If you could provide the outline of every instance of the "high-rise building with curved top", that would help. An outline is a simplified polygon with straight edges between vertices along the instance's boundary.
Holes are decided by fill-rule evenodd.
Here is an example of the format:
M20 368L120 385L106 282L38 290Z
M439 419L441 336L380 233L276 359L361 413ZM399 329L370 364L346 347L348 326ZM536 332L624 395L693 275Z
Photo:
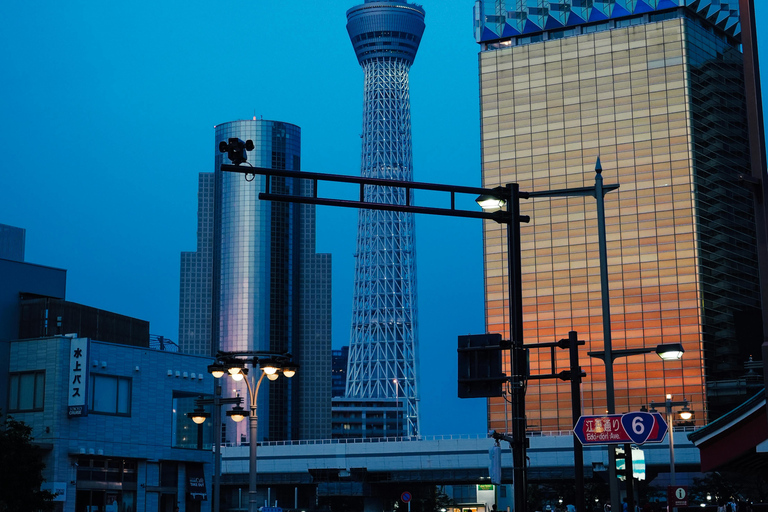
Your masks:
M258 398L259 411L265 420L265 428L259 428L259 439L276 440L327 438L330 427L330 256L315 253L315 206L295 203L259 200L258 195L266 186L266 176L254 176L251 182L238 173L221 172L220 165L229 161L227 154L216 151L214 215L214 250L212 339L219 350L235 352L246 351L290 352L300 369L296 377L269 382ZM215 143L235 137L253 141L254 149L248 152L248 164L275 169L300 170L301 129L297 126L286 122L253 119L227 122L216 126ZM312 196L311 181L271 177L270 190L295 196ZM229 422L226 428L227 441L237 443L248 437L247 427ZM223 391L224 396L246 395L246 385L230 381Z
M359 210L353 307L346 394L347 399L392 400L396 410L394 425L386 422L387 435L418 435L418 354L415 252L413 215L400 212ZM364 92L361 173L363 177L412 181L412 157L409 88L409 70L414 60L425 27L423 7L401 1L367 1L347 11L347 29L357 57L364 72ZM393 188L368 186L365 190L365 201L406 204L405 191Z
M260 415L259 440L325 439L330 437L331 373L331 254L316 253L315 205L259 200L258 196L265 188L268 178L221 171L221 165L230 162L227 154L219 151L219 143L234 138L254 141L245 165L297 171L301 169L301 128L290 123L252 118L228 122L215 125L215 172L199 175L197 251L182 253L180 284L179 345L182 352L211 356L218 352L290 352L301 369L294 378L262 383L258 404ZM312 196L312 181L271 177L270 190L296 196ZM224 441L235 444L251 442L246 422L236 423L223 417L220 428ZM247 396L246 383L222 378L223 396Z

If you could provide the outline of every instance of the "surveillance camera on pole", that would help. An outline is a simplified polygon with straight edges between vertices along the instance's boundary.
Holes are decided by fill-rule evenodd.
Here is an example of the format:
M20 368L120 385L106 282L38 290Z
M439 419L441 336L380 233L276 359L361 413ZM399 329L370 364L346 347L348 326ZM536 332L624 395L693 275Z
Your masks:
M230 161L235 165L239 165L247 161L247 155L246 151L250 151L254 149L254 144L251 140L243 141L238 138L229 138L227 142L223 141L219 142L219 149L221 153L226 153Z

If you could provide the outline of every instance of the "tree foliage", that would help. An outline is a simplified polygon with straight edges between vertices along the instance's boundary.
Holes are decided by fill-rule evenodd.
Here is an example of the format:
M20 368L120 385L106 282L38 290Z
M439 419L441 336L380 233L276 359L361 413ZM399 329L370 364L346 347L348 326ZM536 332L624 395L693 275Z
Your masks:
M50 492L39 489L43 481L42 472L45 466L40 448L33 444L33 439L31 435L32 428L22 422L14 420L11 416L6 416L0 427L0 512L33 512L53 510L53 501L54 495Z
M703 503L710 501L716 504L728 501L737 501L741 500L758 503L764 503L768 501L768 478L760 472L752 472L746 470L738 473L725 471L708 473L702 478L694 478L690 491L694 498ZM705 499L709 494L710 500Z

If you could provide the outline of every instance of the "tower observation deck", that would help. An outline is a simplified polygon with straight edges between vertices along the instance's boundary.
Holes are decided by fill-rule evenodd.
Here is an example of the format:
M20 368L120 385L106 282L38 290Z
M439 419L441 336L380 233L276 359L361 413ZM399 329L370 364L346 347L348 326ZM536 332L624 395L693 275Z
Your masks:
M347 398L393 399L401 411L396 428L398 435L414 436L419 433L418 408L418 353L415 251L413 214L385 211L359 210L353 305L346 391ZM364 89L361 176L366 177L413 181L409 86L409 69L414 60L424 29L425 12L422 7L399 0L367 1L347 11L347 29L357 57L364 72ZM391 187L367 186L364 193L366 201L406 205L405 191Z

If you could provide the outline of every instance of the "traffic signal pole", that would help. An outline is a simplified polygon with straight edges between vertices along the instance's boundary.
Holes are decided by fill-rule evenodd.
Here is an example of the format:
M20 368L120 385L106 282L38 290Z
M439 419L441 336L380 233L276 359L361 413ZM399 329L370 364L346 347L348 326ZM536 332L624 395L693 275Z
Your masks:
M520 216L520 198L519 183L507 184L509 218L507 222L508 286L510 350L510 365L511 373L510 380L512 440L511 444L513 460L513 489L516 512L527 511L527 464L526 451L527 445L525 407L525 389L528 373L527 354L523 344L522 273L521 264L521 243L520 222L529 222L529 218Z
M571 399L572 411L572 421L575 428L581 413L581 399L580 390L582 375L581 369L579 365L578 348L578 337L576 331L570 331L568 339L570 370ZM577 511L585 512L584 503L584 469L583 446L576 436L573 436L574 460L575 498Z

